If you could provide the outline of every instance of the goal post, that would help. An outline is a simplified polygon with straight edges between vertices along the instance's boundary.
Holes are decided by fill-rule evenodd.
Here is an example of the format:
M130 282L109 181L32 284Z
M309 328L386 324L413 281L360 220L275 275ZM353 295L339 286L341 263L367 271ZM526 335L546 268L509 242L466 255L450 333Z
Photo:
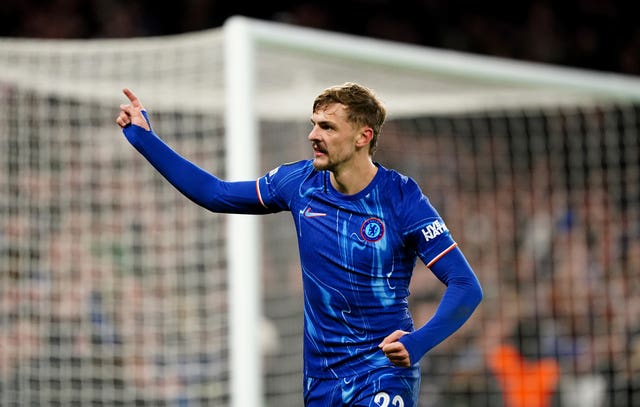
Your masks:
M637 405L630 363L638 329L637 270L640 265L640 78L476 55L360 37L235 16L219 28L170 36L125 39L55 40L0 38L0 201L0 279L0 405L137 405L302 406L302 291L294 227L288 213L259 216L213 214L193 205L166 183L125 141L114 122L125 86L131 88L149 111L154 130L181 154L212 173L231 180L254 179L282 163L310 156L307 138L312 99L326 87L353 80L373 88L389 110L375 159L414 177L440 211L482 282L486 298L467 326L425 357L421 407L456 404L492 407L505 397L499 372L492 369L491 359L501 343L516 343L528 357L550 357L561 371L555 388L564 405L592 405L604 396L617 405ZM409 300L416 323L423 323L433 311L443 287L418 263Z
M260 284L261 250L258 218L247 215L231 215L228 220L229 297L230 359L230 378L231 406L264 406L261 334L262 310L261 304L262 292ZM242 22L229 22L225 27L224 53L225 57L225 107L227 159L227 174L231 180L243 180L254 179L259 176L259 123L254 102L256 94L254 69L255 65L254 52L255 45L252 40L250 31Z

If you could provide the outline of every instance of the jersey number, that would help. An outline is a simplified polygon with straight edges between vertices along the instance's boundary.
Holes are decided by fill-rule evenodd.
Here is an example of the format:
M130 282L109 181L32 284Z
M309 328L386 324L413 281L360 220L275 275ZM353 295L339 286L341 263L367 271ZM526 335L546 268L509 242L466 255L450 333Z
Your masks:
M381 392L374 395L374 400L377 405L381 407L404 407L404 402L401 396L397 395L392 398L390 395L385 392Z

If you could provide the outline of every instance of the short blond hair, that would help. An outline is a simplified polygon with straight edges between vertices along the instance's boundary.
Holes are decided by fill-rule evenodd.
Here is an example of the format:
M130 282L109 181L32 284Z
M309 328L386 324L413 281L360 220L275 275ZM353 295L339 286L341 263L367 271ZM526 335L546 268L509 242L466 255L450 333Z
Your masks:
M330 87L326 89L315 98L313 105L313 113L317 112L321 109L335 103L341 104L345 106L347 111L347 120L355 125L372 127L373 132L373 136L369 146L369 153L372 157L376 150L379 136L386 118L386 108L371 89L353 82L347 82L343 84Z

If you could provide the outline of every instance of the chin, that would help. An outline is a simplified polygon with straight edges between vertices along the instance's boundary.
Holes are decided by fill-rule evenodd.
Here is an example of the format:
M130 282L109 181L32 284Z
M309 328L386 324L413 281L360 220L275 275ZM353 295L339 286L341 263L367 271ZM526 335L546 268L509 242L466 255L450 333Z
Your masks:
M318 160L316 157L313 161L313 165L316 170L325 170L329 169L329 167L328 163L324 160Z

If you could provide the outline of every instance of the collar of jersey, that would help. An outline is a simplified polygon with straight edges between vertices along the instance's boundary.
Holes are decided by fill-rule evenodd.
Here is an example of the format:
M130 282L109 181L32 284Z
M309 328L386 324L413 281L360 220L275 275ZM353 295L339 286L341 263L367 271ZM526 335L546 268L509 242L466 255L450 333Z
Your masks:
M327 186L327 190L329 194L342 200L346 200L351 201L358 200L366 196L379 183L382 178L385 168L375 161L374 163L378 169L376 174L370 183L362 190L355 194L350 195L344 194L340 192L335 189L330 181L330 171L323 171L323 175Z

